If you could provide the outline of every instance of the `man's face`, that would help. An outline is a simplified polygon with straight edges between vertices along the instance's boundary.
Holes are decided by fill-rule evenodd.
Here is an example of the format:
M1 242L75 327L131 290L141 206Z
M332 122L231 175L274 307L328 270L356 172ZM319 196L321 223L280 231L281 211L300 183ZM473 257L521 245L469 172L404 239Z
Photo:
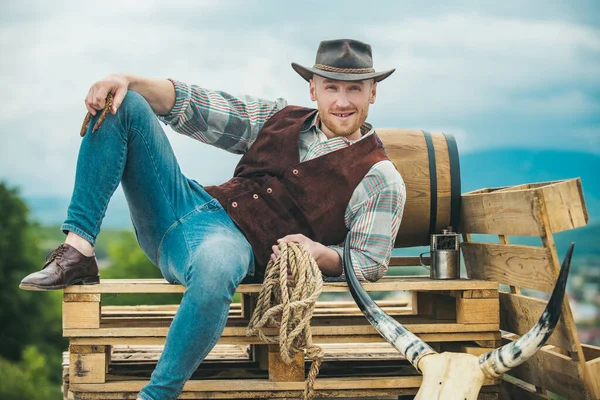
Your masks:
M310 81L310 92L311 100L316 101L322 130L328 138L343 136L353 140L360 138L360 127L366 120L368 113L369 105L375 102L377 83L370 80L355 82L334 81L315 75Z

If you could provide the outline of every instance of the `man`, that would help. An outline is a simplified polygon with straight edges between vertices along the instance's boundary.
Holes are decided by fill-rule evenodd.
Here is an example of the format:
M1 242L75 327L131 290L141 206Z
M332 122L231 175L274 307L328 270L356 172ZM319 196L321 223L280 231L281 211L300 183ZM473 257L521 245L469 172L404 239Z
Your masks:
M108 93L115 94L111 113L97 133L88 132L81 144L74 191L63 230L67 235L66 242L54 251L42 270L24 278L20 287L33 290L60 289L72 284L91 284L100 282L93 247L110 197L121 181L129 206L139 245L168 281L186 286L186 291L166 338L165 348L148 385L139 394L139 399L176 399L186 381L217 342L224 327L234 291L244 278L261 277L268 260L277 258L279 241L301 243L315 258L325 277L342 280L342 241L350 240L356 272L361 279L376 280L385 274L402 214L405 195L404 183L386 154L375 132L365 122L370 104L375 103L377 84L395 71L374 72L370 45L354 40L321 41L313 68L291 65L309 84L310 99L317 102L318 110L286 105L282 99L273 102L249 98L239 99L222 92L211 91L172 80L147 79L126 75L112 75L92 86L84 102L96 119ZM165 133L154 115L180 133L231 152L243 154L232 179L220 186L204 187L182 175Z

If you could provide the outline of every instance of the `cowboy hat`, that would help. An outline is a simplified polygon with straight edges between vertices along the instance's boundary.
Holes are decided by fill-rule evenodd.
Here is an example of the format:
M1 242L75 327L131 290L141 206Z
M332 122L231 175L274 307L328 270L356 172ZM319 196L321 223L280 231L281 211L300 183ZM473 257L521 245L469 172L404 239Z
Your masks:
M333 80L342 81L360 81L370 79L374 79L376 83L386 78L393 73L396 69L380 72L376 72L373 68L371 45L356 40L348 39L339 39L335 40L322 41L319 45L317 52L315 64L312 68L302 66L294 62L291 64L293 69L307 81L311 80L314 74Z

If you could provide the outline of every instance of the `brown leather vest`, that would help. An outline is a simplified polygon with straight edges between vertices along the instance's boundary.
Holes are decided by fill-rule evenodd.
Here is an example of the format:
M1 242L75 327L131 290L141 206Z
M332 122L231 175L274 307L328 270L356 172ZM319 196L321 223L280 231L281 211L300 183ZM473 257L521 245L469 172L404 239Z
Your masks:
M288 106L278 112L265 123L256 140L241 159L235 170L233 179L219 186L208 186L204 189L221 203L228 214L245 235L254 250L258 276L262 276L276 240L290 234L299 233L325 245L340 244L348 232L344 222L344 214L354 190L374 164L387 158L381 142L375 134L347 147L301 163L299 159L299 133L304 122L315 115L316 110L293 106Z

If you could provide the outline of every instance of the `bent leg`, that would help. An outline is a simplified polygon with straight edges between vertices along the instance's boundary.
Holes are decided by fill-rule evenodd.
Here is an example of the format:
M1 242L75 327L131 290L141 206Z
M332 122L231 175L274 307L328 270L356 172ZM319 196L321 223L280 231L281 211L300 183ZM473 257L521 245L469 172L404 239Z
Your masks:
M157 253L161 237L173 223L196 207L210 201L211 197L196 183L187 179L181 172L178 163L165 133L147 101L136 92L129 91L115 115L110 114L96 133L90 132L97 117L89 124L89 131L82 140L77 166L75 185L66 220L62 227L63 231L73 231L94 245L110 199L117 187L122 182L136 233L141 247L152 262L158 266Z
M164 243L161 258L179 281L185 285L186 289L178 311L169 329L164 349L150 382L139 395L143 400L176 399L181 392L183 386L220 338L226 323L231 301L237 287L246 274L253 269L253 256L251 248L244 236L235 226L219 205L199 210L185 219L181 224L168 233Z

